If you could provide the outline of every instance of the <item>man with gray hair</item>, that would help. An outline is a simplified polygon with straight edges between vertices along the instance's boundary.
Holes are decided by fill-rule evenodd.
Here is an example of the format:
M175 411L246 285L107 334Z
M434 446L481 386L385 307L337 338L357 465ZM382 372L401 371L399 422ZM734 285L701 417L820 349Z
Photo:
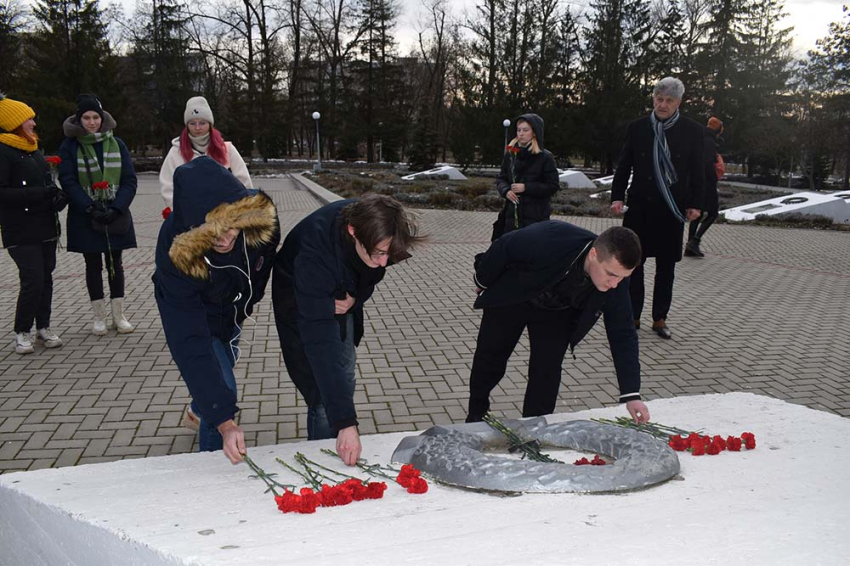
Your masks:
M683 236L685 222L699 218L704 186L704 177L702 173L703 129L699 123L678 114L685 88L679 79L667 76L656 84L652 96L653 113L629 124L623 149L612 184L612 211L618 215L625 212L623 225L638 233L643 252L641 264L632 273L629 289L635 325L639 329L645 294L644 279L644 263L649 256L657 259L652 308L653 331L667 340L672 335L666 323L671 304L676 263L682 259Z

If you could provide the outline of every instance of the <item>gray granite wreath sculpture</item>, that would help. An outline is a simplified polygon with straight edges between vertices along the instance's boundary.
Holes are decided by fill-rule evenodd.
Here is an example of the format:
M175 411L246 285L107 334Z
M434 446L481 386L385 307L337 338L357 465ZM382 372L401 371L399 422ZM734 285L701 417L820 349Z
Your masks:
M508 439L485 423L479 423L433 427L416 436L404 437L393 454L393 461L412 464L441 483L475 489L512 493L523 492L578 492L591 493L620 492L641 489L666 481L678 474L680 467L677 455L665 442L635 430L584 420L550 424L542 417L525 420L506 420L502 421L526 441L539 441L541 447L566 448L608 456L614 459L613 464L601 466L576 466L571 463L546 463L508 458L484 451L489 449L508 448Z

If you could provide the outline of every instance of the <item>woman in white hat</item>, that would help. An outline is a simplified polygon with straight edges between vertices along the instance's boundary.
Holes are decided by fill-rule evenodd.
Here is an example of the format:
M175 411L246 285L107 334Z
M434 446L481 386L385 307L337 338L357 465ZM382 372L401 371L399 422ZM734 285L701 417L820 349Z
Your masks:
M238 151L232 143L224 141L219 131L214 128L214 117L208 102L204 97L197 96L188 99L184 115L185 127L181 135L172 141L172 145L160 171L161 192L167 208L163 211L164 218L169 214L173 201L173 172L180 166L200 156L208 156L230 171L247 188L254 188L246 164Z

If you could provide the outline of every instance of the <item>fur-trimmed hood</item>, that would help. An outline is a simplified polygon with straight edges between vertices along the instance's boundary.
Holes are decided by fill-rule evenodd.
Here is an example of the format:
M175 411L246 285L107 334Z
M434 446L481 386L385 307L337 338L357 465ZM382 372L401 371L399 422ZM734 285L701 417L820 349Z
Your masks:
M75 138L87 135L89 133L81 124L75 115L70 115L63 123L63 131L65 136L71 138ZM105 132L113 130L117 127L117 123L113 117L109 112L103 111L102 126L101 124L100 132Z
M174 175L174 209L162 228L170 232L172 239L168 253L170 260L179 271L194 278L204 280L209 279L209 268L205 260L205 255L211 252L215 239L229 229L240 229L248 247L255 248L274 241L277 230L277 213L272 199L265 193L247 189L230 172L205 155L177 168Z

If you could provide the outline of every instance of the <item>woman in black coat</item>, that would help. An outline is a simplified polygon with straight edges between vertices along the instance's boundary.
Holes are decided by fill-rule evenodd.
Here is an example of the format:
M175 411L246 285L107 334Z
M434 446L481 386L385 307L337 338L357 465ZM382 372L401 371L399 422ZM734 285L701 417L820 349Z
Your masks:
M59 154L62 159L59 169L61 183L70 201L67 223L68 235L68 250L84 254L86 269L86 283L94 314L92 333L99 336L107 333L107 317L103 286L102 272L106 263L111 301L111 321L119 333L131 333L135 329L124 316L125 279L121 251L137 247L132 218L129 208L136 192L137 180L128 150L122 140L113 136L112 131L116 125L114 118L102 108L100 101L93 95L83 94L78 97L76 114L65 120L63 127L66 138L60 146Z
M723 131L723 123L717 117L711 117L705 130L703 155L705 186L701 216L696 221L690 221L688 241L685 248L684 255L690 257L705 257L700 248L701 239L719 215L718 173L716 168L718 161L717 143Z
M544 149L544 123L542 118L536 114L531 113L520 116L516 121L517 135L510 143L506 149L500 173L497 179L497 191L507 201L493 226L491 241L510 231L549 219L551 212L551 198L559 189L559 175L552 154Z
M34 319L37 330L37 339L50 349L63 345L61 339L50 328L53 283L52 274L56 264L56 247L61 231L57 213L67 205L65 195L53 182L50 168L38 146L38 138L35 132L35 112L27 104L7 98L0 93L0 222L3 244L18 267L20 284L14 326L16 337L16 353L29 354L34 351L31 333Z

